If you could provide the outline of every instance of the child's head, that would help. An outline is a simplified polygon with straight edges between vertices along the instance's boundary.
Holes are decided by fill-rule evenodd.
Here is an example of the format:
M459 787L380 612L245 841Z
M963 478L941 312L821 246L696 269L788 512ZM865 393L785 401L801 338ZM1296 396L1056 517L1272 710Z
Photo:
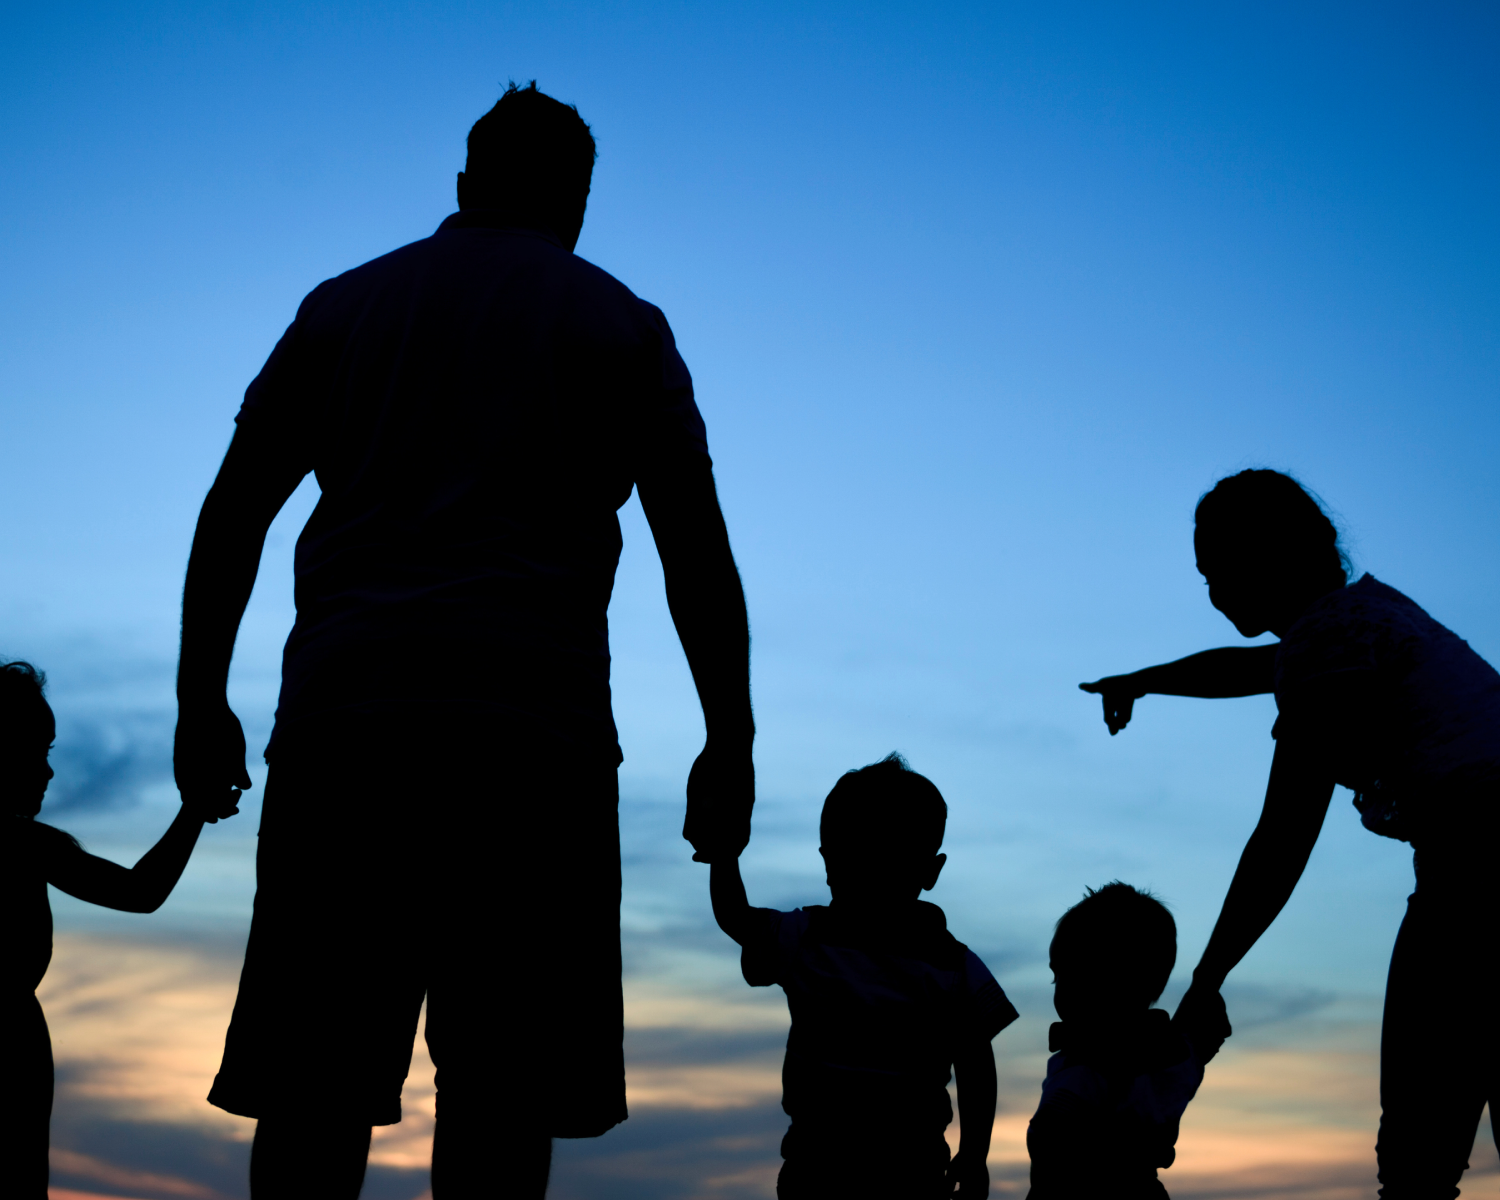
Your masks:
M55 723L52 711L43 694L45 675L26 662L15 661L0 664L0 809L28 817L37 815L53 772L48 762L48 753L55 736Z
M1310 599L1346 585L1349 565L1340 548L1337 529L1316 499L1290 476L1271 470L1253 468L1222 479L1197 503L1194 540L1198 566L1209 585L1211 602L1247 637L1253 637L1295 618Z
M1176 931L1174 919L1164 905L1149 893L1116 880L1099 889L1088 889L1085 898L1068 910L1058 922L1049 952L1055 983L1054 1004L1059 1016L1066 1021L1119 1017L1146 1010L1161 995L1176 960Z
M828 883L836 901L883 904L912 900L935 884L947 856L940 853L948 808L938 789L923 776L911 770L901 755L894 753L876 763L844 774L826 798L820 825L821 851L827 868Z

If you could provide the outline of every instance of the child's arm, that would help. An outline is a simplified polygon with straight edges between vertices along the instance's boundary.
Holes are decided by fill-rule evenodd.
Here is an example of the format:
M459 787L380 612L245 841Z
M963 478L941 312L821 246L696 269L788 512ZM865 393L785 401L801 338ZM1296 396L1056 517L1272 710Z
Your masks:
M737 859L720 855L711 863L710 888L714 916L721 929L742 947L752 934L753 909L749 906Z
M145 913L154 912L166 900L180 877L200 835L205 818L197 808L184 804L164 835L131 869L90 854L69 839L57 838L47 870L48 882L80 900L123 911Z
M1205 651L1168 663L1079 685L1082 691L1102 695L1105 720L1112 735L1129 724L1135 699L1150 693L1207 698L1229 698L1273 692L1277 643L1248 647L1226 647Z
M949 1183L957 1186L957 1195L963 1200L981 1200L989 1194L990 1186L987 1164L997 1099L997 1079L993 1053L989 1043L985 1042L966 1049L954 1065L960 1124L960 1147L948 1169Z

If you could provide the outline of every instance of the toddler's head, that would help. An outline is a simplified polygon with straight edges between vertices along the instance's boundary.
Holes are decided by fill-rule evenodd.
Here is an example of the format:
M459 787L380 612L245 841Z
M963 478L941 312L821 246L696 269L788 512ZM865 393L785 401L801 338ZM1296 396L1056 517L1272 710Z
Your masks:
M916 900L921 891L932 888L947 857L940 853L948 808L938 789L925 777L911 770L901 755L893 753L877 763L844 774L825 800L820 824L821 852L825 860L829 886L837 904L885 906Z
M26 662L14 661L0 664L0 811L31 817L37 814L53 772L48 762L48 754L55 736L55 723L52 711L43 694L45 675Z
M1170 912L1153 895L1116 880L1099 889L1088 889L1085 898L1068 910L1058 922L1049 952L1055 983L1054 1005L1063 1021L1112 1022L1145 1011L1162 994L1176 960L1176 927Z
M1248 638L1270 630L1277 633L1313 599L1347 584L1348 563L1340 548L1337 528L1316 500L1294 478L1277 471L1253 468L1222 479L1197 503L1194 539L1198 568L1208 582L1211 602Z

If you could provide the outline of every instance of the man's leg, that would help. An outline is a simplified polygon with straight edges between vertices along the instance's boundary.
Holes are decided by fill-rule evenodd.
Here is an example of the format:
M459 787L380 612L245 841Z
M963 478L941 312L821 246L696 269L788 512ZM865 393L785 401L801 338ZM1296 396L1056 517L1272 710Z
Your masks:
M263 1117L257 1124L250 1161L250 1185L252 1197L278 1200L357 1200L363 1183L372 1130L369 1125L310 1119L299 1116Z
M432 1188L434 1200L478 1200L490 1196L530 1200L542 1200L546 1193L552 1154L552 1139L544 1134L518 1129L508 1121L510 1113L488 1113L439 1116L435 1128L432 1165Z

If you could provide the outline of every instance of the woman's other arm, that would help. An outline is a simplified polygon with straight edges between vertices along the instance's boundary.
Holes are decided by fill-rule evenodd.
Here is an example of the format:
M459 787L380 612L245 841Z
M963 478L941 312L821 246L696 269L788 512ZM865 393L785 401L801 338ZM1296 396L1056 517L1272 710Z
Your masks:
M1243 850L1219 917L1181 1008L1219 991L1229 972L1241 961L1283 909L1303 873L1326 816L1335 782L1316 749L1288 741L1277 744L1261 818Z
M1079 685L1081 690L1102 696L1105 720L1112 736L1129 723L1135 699L1150 693L1207 698L1230 698L1273 692L1277 643L1248 647L1226 647L1205 651L1168 663Z
M55 837L47 873L48 882L77 899L122 911L148 913L157 910L170 894L180 877L201 833L205 818L194 808L184 805L162 838L131 869L90 854L69 839Z

